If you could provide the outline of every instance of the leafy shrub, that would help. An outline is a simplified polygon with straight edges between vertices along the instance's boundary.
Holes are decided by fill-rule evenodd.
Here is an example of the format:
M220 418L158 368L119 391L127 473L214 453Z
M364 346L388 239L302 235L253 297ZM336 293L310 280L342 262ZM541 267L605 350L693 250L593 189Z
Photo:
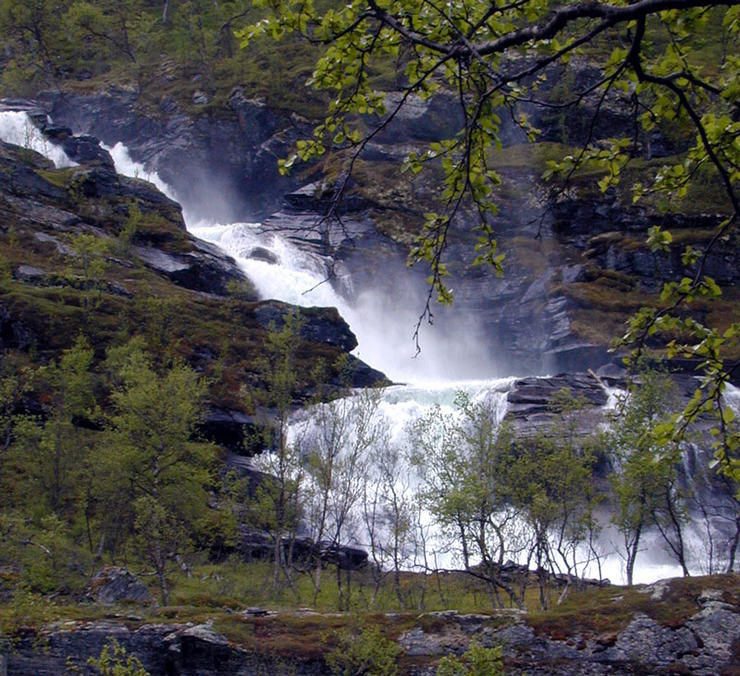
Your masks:
M490 648L486 648L475 640L470 643L468 651L459 657L443 657L438 666L437 676L495 676L504 674L502 654L502 649L501 645Z
M25 629L40 627L55 618L56 610L51 602L44 596L32 591L25 585L21 583L13 590L10 602L3 605L0 611L0 636L13 637Z
M102 676L149 676L149 672L146 671L139 659L132 655L129 655L124 647L119 644L114 638L103 647L103 648L98 658L88 658L88 664L96 668Z
M400 647L394 642L383 636L376 625L363 630L359 634L346 631L339 634L339 645L328 654L326 660L332 674L336 676L394 676L399 673L397 662L397 658L401 651Z

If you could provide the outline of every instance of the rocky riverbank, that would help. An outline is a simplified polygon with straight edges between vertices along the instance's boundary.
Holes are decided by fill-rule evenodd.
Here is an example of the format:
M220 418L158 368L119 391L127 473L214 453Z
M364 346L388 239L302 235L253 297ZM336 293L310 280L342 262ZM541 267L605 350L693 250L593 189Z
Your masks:
M400 673L411 676L433 676L441 656L463 654L473 639L486 646L502 645L506 674L669 674L688 673L700 675L733 674L740 668L740 586L736 575L666 580L650 585L631 588L605 587L573 592L562 605L548 613L533 615L504 611L494 614L461 614L457 612L373 614L361 618L361 627L376 625L402 649L398 661ZM86 661L99 655L104 645L114 638L128 653L136 656L150 673L201 676L216 674L328 674L326 655L337 646L337 630L351 621L347 616L309 612L270 612L252 608L241 611L200 613L200 619L187 621L145 620L141 611L131 606L121 613L112 608L104 620L64 620L21 632L4 651L8 673L20 676L56 675L72 668L81 673L95 673ZM172 609L172 615L185 614L185 609Z

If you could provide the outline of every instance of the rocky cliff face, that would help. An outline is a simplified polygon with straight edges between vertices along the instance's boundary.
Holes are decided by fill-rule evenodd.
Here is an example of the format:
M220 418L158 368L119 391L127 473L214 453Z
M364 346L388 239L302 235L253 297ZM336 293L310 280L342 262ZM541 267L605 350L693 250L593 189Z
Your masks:
M180 201L188 205L196 219L207 216L218 221L255 220L275 210L284 192L297 184L296 179L284 179L278 175L277 158L285 155L295 140L310 129L308 122L295 115L267 108L262 101L250 99L240 88L233 92L225 108L220 110L206 109L203 114L185 112L171 99L163 98L155 109L150 103L142 104L135 92L118 87L103 93L84 95L45 93L38 96L54 120L78 133L92 134L110 146L120 141L126 144L135 160L145 164L173 188Z
M687 243L701 244L723 216L701 212L689 215L662 213L650 208L632 208L614 194L596 196L575 191L560 195L554 202L534 169L516 166L523 162L543 162L538 150L516 146L503 151L498 212L491 220L506 258L503 278L474 265L473 220L463 218L452 235L446 254L455 301L451 309L432 306L441 330L454 332L461 319L473 320L490 352L507 373L578 371L597 367L614 359L608 352L612 339L622 334L628 317L658 293L664 282L692 275L695 269L682 263L680 254ZM411 235L419 229L423 211L431 205L437 187L428 179L398 178L396 162L384 159L364 164L339 222L324 222L321 215L327 212L327 191L321 183L314 183L286 196L285 206L264 221L264 228L286 235L300 246L332 257L351 280L353 289L371 288L389 297L398 296L399 280ZM729 240L718 247L705 262L705 270L726 290L726 303L719 312L737 313L737 245ZM653 253L646 244L648 229L657 224L673 233L676 244L669 252ZM407 284L416 291L402 301L419 304L425 289L423 264L417 269L402 272Z
M720 219L709 204L691 203L682 216L654 203L637 209L620 190L601 195L577 180L565 191L555 191L539 179L547 161L583 138L597 102L586 101L578 114L564 118L548 110L531 109L532 122L543 130L540 144L524 146L522 132L505 115L502 137L505 147L495 161L504 181L496 198L501 210L490 219L506 257L506 274L500 279L473 264L473 214L462 214L446 253L456 300L454 310L433 307L438 331L454 332L461 318L474 325L491 356L508 373L554 372L595 367L609 360L606 351L612 338L622 333L625 319L659 289L663 281L693 272L681 263L680 253L685 243L699 243ZM156 110L125 89L113 89L101 94L78 96L45 93L42 98L53 119L78 131L95 134L108 143L124 141L136 159L145 162L171 184L191 211L220 219L263 219L265 229L286 235L303 248L326 255L346 294L369 288L393 298L403 293L402 302L423 306L425 270L406 271L406 255L426 211L434 207L438 188L434 177L400 175L398 167L404 155L432 139L452 134L459 125L454 102L442 96L429 101L414 100L368 147L341 205L341 222L323 222L338 174L335 159L286 179L276 173L276 158L287 154L293 141L310 128L309 121L283 111L273 110L236 88L225 107L182 110L174 101L163 99ZM707 272L730 291L721 312L736 312L737 246L727 241L707 262ZM593 132L596 139L632 133L628 109L615 93L599 105L601 116ZM555 99L571 89L583 89L599 75L585 62L576 62L566 71L553 71L542 93ZM644 164L675 151L686 139L669 139L656 132L640 141ZM656 224L678 233L673 251L655 255L646 245L647 229Z

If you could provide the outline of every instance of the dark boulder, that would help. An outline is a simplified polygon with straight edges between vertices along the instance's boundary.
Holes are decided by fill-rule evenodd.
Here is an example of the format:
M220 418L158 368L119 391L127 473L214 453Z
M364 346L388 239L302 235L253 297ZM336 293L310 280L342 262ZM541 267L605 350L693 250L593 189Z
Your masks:
M207 413L205 419L199 427L199 432L202 437L237 454L250 456L259 453L265 448L258 433L260 427L255 417L240 410L221 408L211 408Z
M300 320L299 336L303 339L310 342L335 346L346 352L352 351L357 345L357 340L348 325L335 308L301 308L299 312ZM287 317L296 313L296 309L288 304L278 301L271 300L261 302L255 307L253 314L258 324L264 328L271 330L279 331L283 329Z
M529 377L515 381L507 396L508 407L506 417L512 424L517 434L523 438L533 437L539 430L552 428L560 418L561 414L557 406L557 396L563 391L567 391L570 397L581 400L583 407L576 416L574 433L581 438L586 438L605 421L604 407L608 400L608 395L601 381L591 373L558 374L551 377ZM600 475L601 471L598 467L595 472Z
M349 354L343 368L344 373L340 374L334 384L340 387L346 386L346 380L350 382L352 387L365 388L372 387L376 387L382 384L390 384L390 382L384 373L371 367L367 364L353 355Z
M186 253L172 253L155 246L134 246L133 251L144 264L168 278L177 285L190 289L222 296L230 295L230 288L233 283L242 284L247 281L245 275L232 259L211 245L187 234L189 249Z
M0 161L4 169L0 173L0 191L22 198L29 196L33 196L63 204L66 200L67 196L66 190L46 179L39 171L49 170L54 168L53 162L34 152L0 141Z
M134 603L140 603L147 604L153 602L153 598L148 588L134 575L124 568L108 566L98 571L93 577L87 591L87 596L92 600L101 604Z
M245 257L248 258L272 264L279 264L279 259L275 254L263 247L255 247L247 253Z
M509 410L524 411L547 410L552 403L554 395L563 390L569 390L572 397L582 397L592 406L602 406L606 404L608 396L600 382L591 374L576 373L574 374L562 374L550 377L530 377L518 380L514 384L507 397L509 404L523 407Z
M110 153L101 147L99 139L89 135L74 135L69 128L47 125L42 130L45 136L53 142L58 143L69 158L80 165L93 166L100 166L109 171L115 171L115 166Z
M338 544L330 541L323 541L316 542L309 537L299 536L290 540L286 538L280 542L286 553L291 550L294 563L301 568L315 567L318 562L335 565L344 570L358 570L367 566L369 557L366 550L356 547ZM245 560L268 560L273 556L276 544L274 538L267 532L246 527L242 525L239 529L239 535L237 550Z

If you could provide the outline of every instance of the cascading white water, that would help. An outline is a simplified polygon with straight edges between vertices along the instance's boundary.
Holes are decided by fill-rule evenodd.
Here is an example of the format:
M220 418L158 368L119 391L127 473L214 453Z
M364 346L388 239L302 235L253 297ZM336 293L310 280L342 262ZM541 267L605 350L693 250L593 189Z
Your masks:
M393 299L371 291L359 292L351 302L327 280L329 273L329 261L315 254L302 250L285 238L276 233L262 231L258 223L213 224L201 222L187 225L190 232L219 246L236 260L254 284L261 297L278 299L299 306L335 306L357 337L359 345L354 354L372 366L379 369L395 382L419 383L464 378L496 377L498 373L483 344L459 321L455 336L431 330L423 332L421 353L417 354L412 338L422 302L400 288Z
M336 307L358 338L358 347L354 352L356 356L382 371L393 381L431 384L469 377L493 377L499 374L478 340L458 322L455 336L431 330L424 332L422 352L417 355L412 337L418 316L419 303L405 299L400 290L397 298L389 299L370 292L359 293L352 303L327 281L329 266L328 261L320 256L302 250L285 238L275 233L264 232L258 223L244 223L218 224L193 218L187 204L183 202L183 213L189 232L218 246L237 261L262 298L276 299L298 306ZM150 181L171 198L179 202L177 193L155 173L147 170L145 166L132 160L124 144L118 143L111 147L107 147L120 174Z
M723 398L727 405L731 407L736 414L740 414L740 388L737 387L729 383L726 383L723 393Z
M454 397L462 390L474 401L485 399L494 404L500 420L506 413L506 393L514 378L491 378L496 375L495 366L459 337L466 332L462 329L454 336L436 336L431 333L424 338L424 350L420 358L414 358L415 351L411 337L416 319L416 308L404 307L404 301L388 302L369 293L360 294L354 303L350 303L327 282L327 263L320 257L306 252L274 233L261 233L259 224L242 223L224 224L195 222L189 217L188 204L183 204L184 216L190 232L217 245L237 260L262 296L304 306L336 306L358 336L359 346L355 353L372 366L381 369L391 378L409 384L385 388L378 407L388 429L392 443L402 445L409 423L424 416L436 404L445 412L452 412ZM73 165L60 148L45 140L25 113L0 113L0 139L31 148L53 159L57 166ZM635 575L635 582L649 582L659 578L681 574L679 569L648 542L649 551L639 557ZM178 196L157 175L131 159L125 146L118 142L109 150L119 173L148 180L176 201ZM603 538L605 553L609 554L602 564L602 574L615 582L623 581L622 561L614 553L617 534L607 526ZM735 408L740 402L740 389L728 387L726 398ZM452 378L474 375L490 379L461 381ZM614 398L610 392L610 403L613 407ZM596 575L595 569L587 574Z
M135 161L131 158L127 147L122 142L118 142L111 147L101 143L102 147L109 152L114 163L117 173L121 175L144 180L153 184L163 193L172 199L178 201L174 190L166 183L162 180L156 172L152 172L146 169L144 165Z
M23 147L37 152L52 160L57 168L76 166L75 162L68 157L61 147L52 143L43 135L25 112L15 111L0 112L0 137L3 141Z

